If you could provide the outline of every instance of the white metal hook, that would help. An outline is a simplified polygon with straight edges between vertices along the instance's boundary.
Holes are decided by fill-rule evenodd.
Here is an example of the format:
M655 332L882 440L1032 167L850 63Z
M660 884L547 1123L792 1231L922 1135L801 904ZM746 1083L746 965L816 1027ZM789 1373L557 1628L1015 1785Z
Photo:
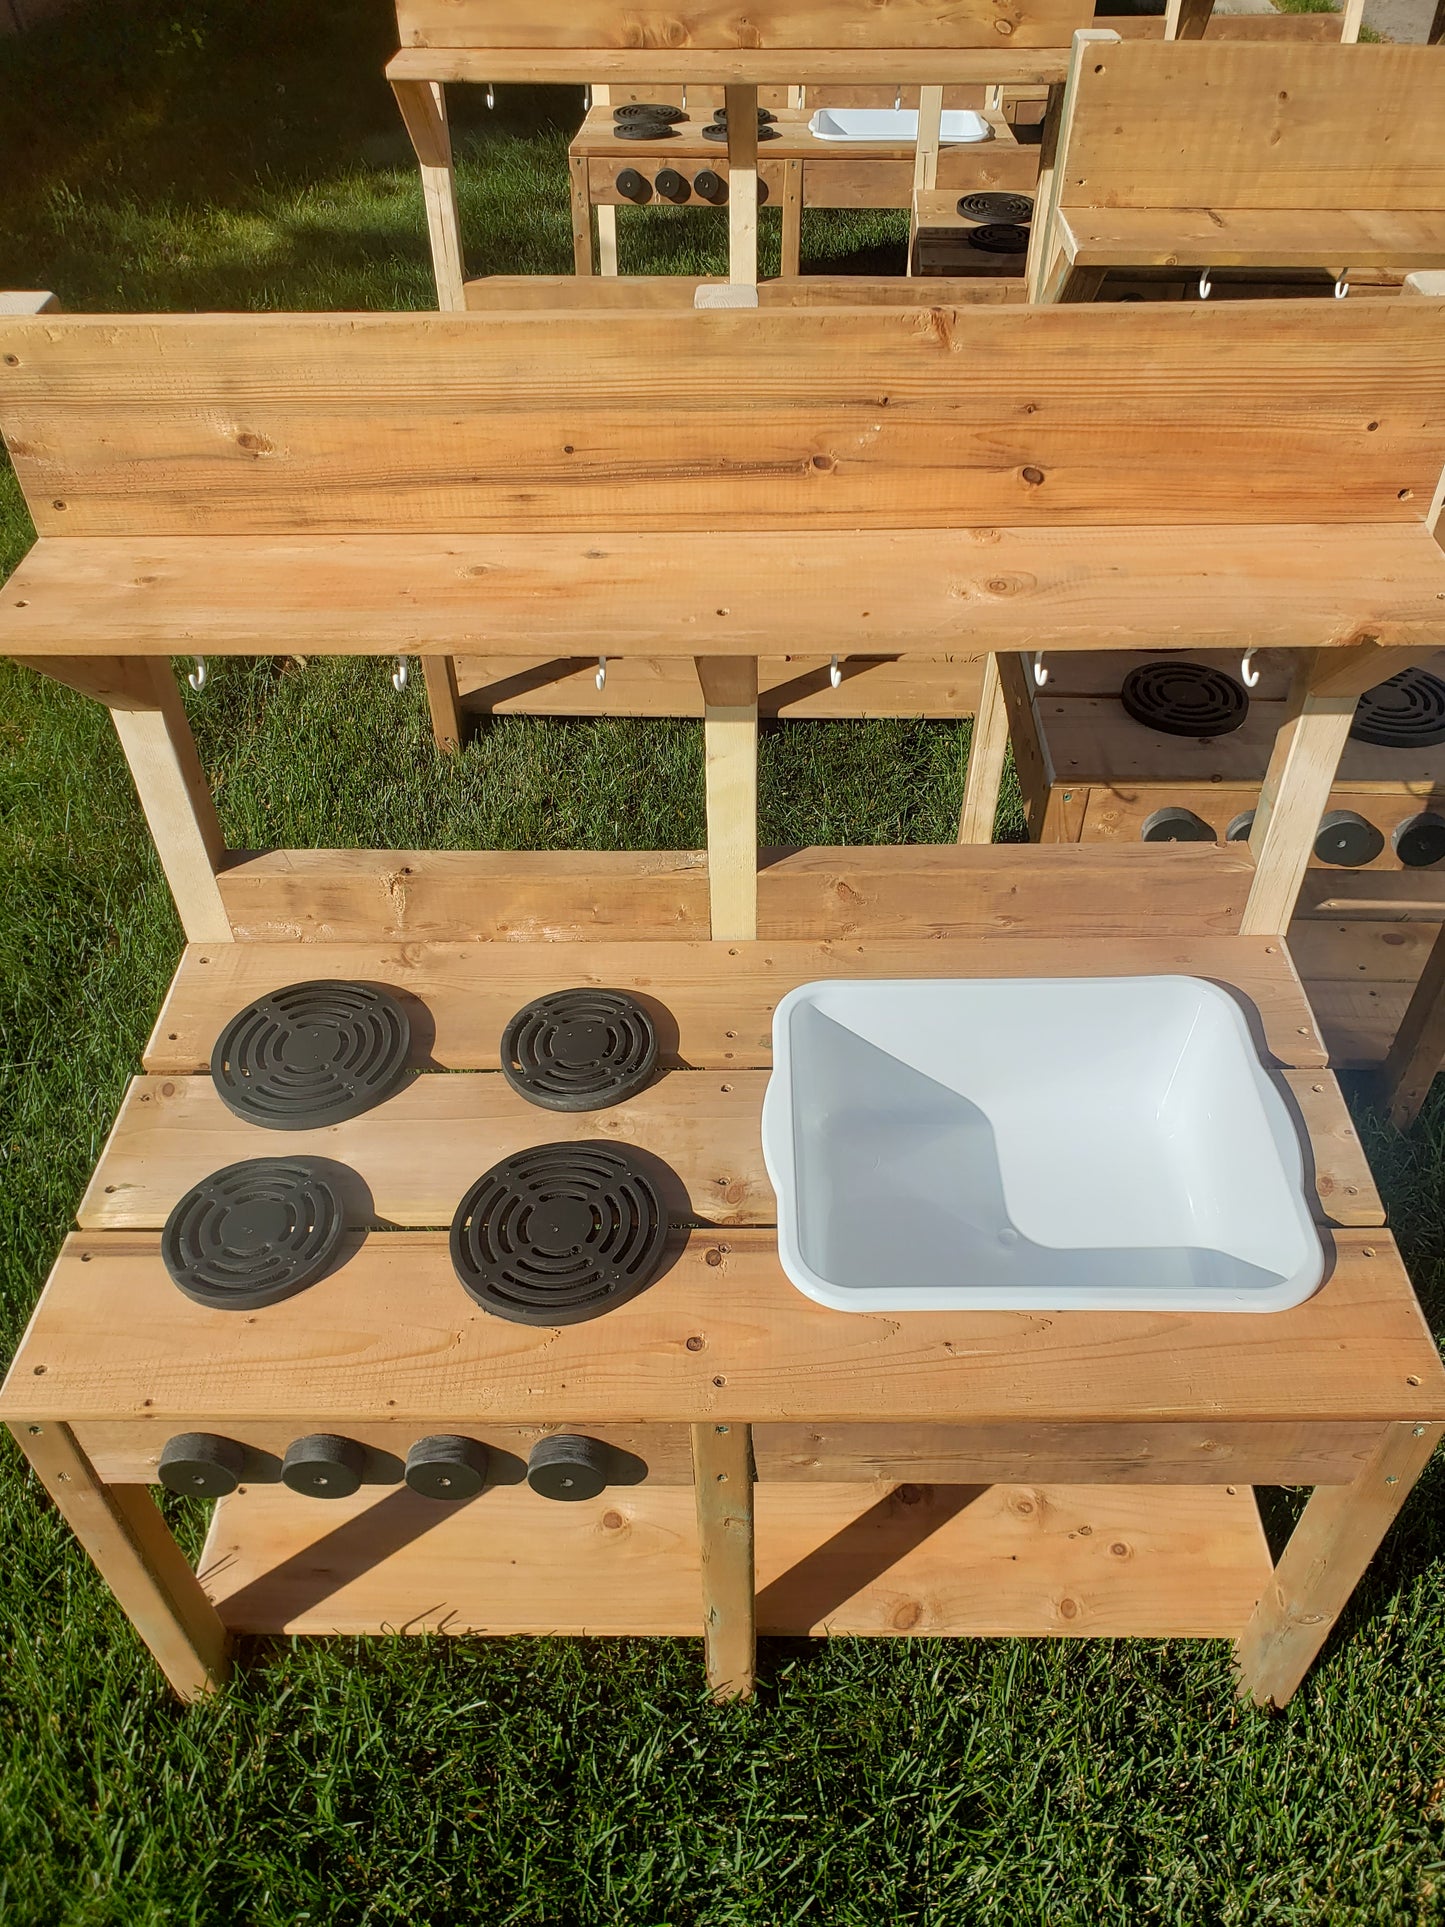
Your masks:
M901 102L902 88L900 82L897 86L894 105L895 111L901 110Z
M1253 688L1257 686L1260 680L1260 672L1252 668L1253 657L1256 652L1254 648L1250 648L1244 655L1241 664L1240 675L1242 681L1247 688Z
M1043 651L1035 652L1033 660L1033 678L1035 686L1041 689L1048 683L1050 673L1048 669L1043 666Z
M190 687L195 691L199 692L205 687L208 680L208 671L206 659L202 656L198 656L194 659L195 663L194 669L188 674L187 680Z
M590 112L593 104L591 84L588 84L584 86L584 112Z
M1345 298L1349 295L1350 285L1347 279L1343 275L1336 279L1334 286L1334 298L1339 299Z
M680 104L683 111L687 110L687 87L684 83L681 89L681 95Z
M1211 269L1205 268L1200 274L1198 286L1198 293L1200 301L1209 299L1212 291Z
M599 692L605 689L607 678L607 659L604 654L598 657L598 666L595 677L595 686Z
M833 654L830 660L829 675L830 685L835 689L841 685L842 673L837 654Z
M495 106L495 95L493 83L488 82L486 86L485 102L488 109L492 110ZM590 109L590 89L587 105Z
M395 692L400 693L406 689L408 682L409 670L407 658L403 655L397 655L391 679Z

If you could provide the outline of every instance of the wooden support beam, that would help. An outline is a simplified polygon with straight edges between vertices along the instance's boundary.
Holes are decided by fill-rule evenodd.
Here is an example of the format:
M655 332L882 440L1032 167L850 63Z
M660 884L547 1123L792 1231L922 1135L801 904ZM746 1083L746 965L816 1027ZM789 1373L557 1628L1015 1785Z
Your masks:
M1026 270L1028 299L1035 304L1043 299L1044 285L1061 245L1058 238L1060 190L1065 176L1079 81L1084 61L1092 58L1099 45L1117 45L1121 38L1113 29L1083 29L1075 33L1067 76L1062 89L1052 85L1043 128L1039 174Z
M757 930L757 666L756 658L700 657L695 661L703 694L711 935L714 939L753 940Z
M147 709L154 705L154 684L149 665L143 658L116 656L79 657L21 657L14 658L23 666L38 672L114 709Z
M801 273L801 224L803 193L803 164L801 160L790 160L784 163L782 196L781 277L795 278Z
M1203 38L1213 12L1214 0L1169 0L1166 8L1164 39L1169 40L1197 40Z
M729 183L729 283L755 286L758 278L757 252L758 196L757 86L728 85L725 89L728 139Z
M1358 42L1363 21L1363 8L1364 0L1346 0L1342 11L1340 40L1341 44L1354 44Z
M713 1698L720 1700L751 1697L754 1687L755 1641L755 1563L751 1428L745 1424L695 1423L691 1429L701 1574L706 1671Z
M1328 651L1307 651L1297 667L1286 719L1278 732L1261 790L1249 842L1257 869L1241 923L1242 935L1283 934L1289 925L1354 714L1358 692L1336 693L1332 686L1338 670L1331 668Z
M959 843L992 843L1010 733L1008 714L1003 692L997 655L991 653L985 660L982 688L970 742L958 836Z
M232 930L215 876L225 857L225 847L215 809L170 664L166 659L136 658L135 676L149 681L149 702L144 706L112 707L112 719L134 781L142 808L189 942L231 942Z
M39 1479L181 1698L195 1699L223 1685L229 1672L227 1632L144 1485L109 1486L102 1482L66 1424L49 1421L11 1424L11 1430Z
M940 86L923 86L920 91L915 147L913 189L910 206L910 220L906 272L911 276L914 271L914 256L918 225L919 194L933 190L936 185L944 89Z
M1433 1080L1445 1061L1445 924L1441 925L1381 1071L1384 1099L1392 1124L1403 1131L1414 1121L1428 1095Z
M1352 1484L1316 1487L1254 1613L1236 1645L1235 1660L1240 1694L1264 1706L1282 1707L1296 1691L1445 1430L1440 1424L1401 1422L1384 1427L1375 1452Z
M451 657L422 657L422 664L434 737L439 750L445 753L456 751L465 739L465 728L460 699L455 659Z
M452 152L443 85L439 81L394 79L391 84L419 162L439 306L442 311L465 310L464 271Z
M586 158L573 155L569 160L571 184L571 208L575 275L589 277L595 273L591 217L591 207Z

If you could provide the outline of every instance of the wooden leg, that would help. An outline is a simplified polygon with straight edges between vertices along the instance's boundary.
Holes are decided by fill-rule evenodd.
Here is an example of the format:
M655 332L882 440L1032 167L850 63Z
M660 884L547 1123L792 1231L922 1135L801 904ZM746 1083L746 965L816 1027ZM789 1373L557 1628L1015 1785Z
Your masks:
M146 707L113 707L111 714L186 935L190 942L230 942L233 933L215 876L226 855L220 827L169 660L137 659L136 674L147 681L151 699Z
M617 208L609 203L598 203L596 209L598 244L598 263L600 275L614 277L618 276Z
M906 274L910 276L914 273L914 258L918 221L918 198L920 193L933 189L936 184L943 96L942 86L920 87L907 257Z
M751 1697L754 1687L755 1647L755 1584L753 1488L750 1426L706 1423L691 1427L700 1557L707 1680L715 1700Z
M969 750L958 836L960 844L992 843L993 834L1010 733L997 656L991 653L985 660L981 692Z
M1040 302L1049 257L1055 249L1053 211L1056 159L1061 136L1065 88L1056 84L1050 88L1041 131L1040 164L1035 191L1035 205L1025 269L1027 295L1030 302Z
M1341 44L1354 44L1358 42L1363 19L1363 0L1346 0L1343 8L1340 40Z
M465 738L464 720L461 709L454 657L423 656L422 664L434 737L439 750L445 753L457 750Z
M711 935L715 939L755 939L757 921L757 662L754 658L696 658L696 666L703 693Z
M1195 40L1203 38L1213 11L1213 0L1169 0L1166 8L1164 39Z
M453 164L444 89L439 83L424 81L394 81L392 87L420 164L439 310L458 311L465 309L464 272Z
M197 1698L224 1684L229 1672L227 1631L185 1559L145 1486L108 1486L100 1480L67 1425L50 1421L10 1426L38 1477L179 1695L186 1700Z
M728 133L729 189L729 283L753 287L757 281L757 90L755 86L725 86Z
M1081 268L1070 262L1066 268L1055 298L1060 303L1087 303L1096 300L1105 280L1105 270L1098 268Z
M592 238L591 210L586 161L574 156L569 163L571 176L571 207L574 249L574 267L576 275L589 276L595 272Z
M1243 935L1282 934L1288 928L1355 711L1358 693L1338 694L1325 689L1332 651L1307 651L1297 668L1286 719L1278 732L1261 791L1249 842L1256 868L1241 924Z
M1297 1689L1426 1463L1445 1426L1402 1422L1383 1428L1378 1446L1357 1478L1349 1485L1316 1487L1283 1553L1271 1581L1235 1648L1240 1694L1262 1704L1281 1708Z
M784 163L780 273L785 277L797 277L801 271L801 220L804 172L802 161L795 160Z
M1385 1100L1392 1123L1403 1131L1415 1120L1428 1094L1434 1078L1445 1062L1445 924L1442 924L1381 1071Z

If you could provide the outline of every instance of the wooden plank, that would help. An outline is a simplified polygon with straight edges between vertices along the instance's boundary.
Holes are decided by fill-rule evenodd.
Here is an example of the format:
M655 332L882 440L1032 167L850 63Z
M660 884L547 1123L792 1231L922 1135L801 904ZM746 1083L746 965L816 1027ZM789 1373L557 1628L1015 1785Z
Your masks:
M601 277L492 275L466 283L466 305L475 311L549 309L560 307L611 308L653 307L692 311L697 287L722 284L720 276L650 275ZM931 278L924 287L893 277L798 275L795 267L792 274L758 282L760 306L819 307L885 306L889 307L950 306L969 303L997 304L1022 297L1014 284L965 277Z
M706 1672L713 1699L721 1701L751 1697L754 1689L755 1641L755 1529L750 1427L707 1422L692 1426L696 1507Z
M1028 86L1062 80L1067 62L1067 45L998 44L982 46L786 49L698 49L654 47L624 50L607 45L585 48L402 48L384 69L389 79L428 79L443 82L554 84L629 83L651 99L659 86L796 85L822 86L874 84L880 72L896 75L905 85L981 86L1001 83Z
M907 1480L935 1483L1108 1483L1178 1485L1350 1483L1367 1462L1378 1440L1379 1421L1165 1422L1139 1424L1118 1420L1060 1424L1031 1420L987 1424L894 1422L839 1426L790 1419L752 1428L756 1476L761 1482L886 1483ZM560 1430L580 1430L615 1450L612 1485L694 1485L690 1426L618 1424L578 1415L566 1423L504 1426L439 1409L424 1422L347 1418L344 1434L368 1452L363 1482L373 1489L398 1484L409 1447L427 1433L459 1433L487 1446L489 1486L519 1485L536 1440ZM163 1448L171 1434L212 1429L210 1416L195 1412L164 1420L82 1421L75 1429L78 1443L100 1476L109 1483L154 1484ZM308 1421L294 1416L285 1420L228 1420L226 1435L247 1452L246 1485L277 1482L283 1454Z
M1414 1122L1445 1059L1445 924L1436 931L1435 940L1383 1066L1382 1080L1389 1117L1397 1129L1406 1129Z
M1399 273L1445 266L1445 215L1393 208L1336 210L1171 207L1064 208L1061 218L1074 265L1120 267L1164 266L1274 268L1321 268L1338 276L1351 269L1382 268Z
M755 286L758 280L757 263L758 191L758 103L756 86L727 86L725 93L729 182L728 213L729 257L729 280L732 285Z
M44 675L114 709L152 709L155 705L153 665L137 657L55 657L23 658L14 659L22 666Z
M782 275L795 280L801 274L801 222L803 202L803 165L801 161L791 160L785 162L781 206L780 266Z
M590 541L616 527L755 530L1238 523L1246 499L1251 523L1418 523L1435 492L1445 438L1445 308L1425 300L1333 303L1093 304L1086 313L1012 306L925 310L393 315L47 316L0 320L0 420L41 535L278 535L580 532ZM452 552L451 591L480 616L496 583L467 578ZM420 630L420 608L392 613Z
M1164 38L1169 41L1202 39L1206 33L1213 11L1214 0L1168 0L1165 18Z
M165 1273L155 1232L74 1233L66 1242L0 1396L0 1417L31 1422L178 1418L202 1409L221 1433L234 1420L305 1418L305 1430L334 1429L362 1416L429 1426L439 1410L472 1424L598 1421L651 1424L796 1420L803 1385L809 1418L819 1422L1003 1420L1247 1420L1445 1418L1445 1371L1388 1231L1341 1228L1331 1235L1333 1267L1325 1285L1301 1307L1269 1314L949 1312L838 1314L808 1300L785 1279L768 1229L691 1232L668 1270L641 1295L588 1325L539 1330L483 1314L457 1285L445 1232L389 1231L349 1240L337 1268L302 1294L244 1318L186 1301Z
M0 590L0 649L20 657L206 652L455 655L483 651L596 660L598 633L609 633L621 597L629 609L627 645L640 655L692 658L704 633L711 653L775 658L781 646L805 656L949 655L967 651L1084 650L1105 646L1224 648L1248 633L1263 647L1348 647L1367 632L1393 645L1437 645L1445 558L1421 525L932 530L863 532L730 533L724 545L677 533L573 535L41 540Z
M1319 1488L1311 1497L1235 1650L1240 1694L1263 1706L1285 1706L1311 1665L1442 1435L1440 1425L1413 1423L1384 1427L1374 1456L1351 1486Z
M569 162L570 184L570 201L574 254L574 273L579 278L594 277L595 261L592 233L592 207L586 163L574 158Z
M178 688L167 660L147 661L135 674L150 681L150 704L145 707L113 706L110 713L187 940L212 944L230 941L231 927L215 874L226 858L223 837Z
M417 1045L439 1068L495 1068L501 1031L520 1006L546 991L587 983L626 990L648 1001L665 1055L691 1067L722 1070L755 1067L769 1062L772 1010L796 984L829 977L1137 975L1180 972L1203 975L1235 989L1262 1050L1283 1066L1322 1067L1326 1056L1284 943L1206 934L1194 918L1169 935L1170 907L1159 879L1217 857L1215 851L1138 846L1144 863L1054 862L1094 855L1086 846L1060 846L1035 852L1025 870L997 864L992 893L949 891L947 869L920 864L897 893L903 909L891 919L891 895L878 891L871 904L857 885L866 875L845 862L812 877L820 903L835 905L835 932L808 940L767 937L753 945L668 940L567 944L440 942L411 938L302 947L290 942L192 946L186 951L147 1048L145 1066L153 1073L202 1071L223 1023L254 999L300 979L322 976L378 981L394 988L411 1011ZM1097 906L1113 900L1120 925L1138 927L1134 892L1161 902L1149 936L1101 934ZM898 935L873 937L846 925L860 903L889 917ZM958 938L948 896L961 897L972 927L994 927L991 937ZM1026 878L1036 873L1041 888L1034 936L1028 936ZM1071 867L1079 895L1047 888L1049 875ZM789 858L760 874L767 929L767 884L792 863ZM1007 856L1007 846L991 846L988 856Z
M445 753L457 749L464 739L464 726L461 711L455 658L447 657L426 657L422 664L434 739L439 750Z
M596 687L596 658L462 657L456 663L460 701L480 714L703 716L702 691L691 659L609 656L605 688ZM984 658L970 655L930 657L839 657L840 684L833 688L828 656L775 656L759 658L759 717L837 719L873 717L963 717L976 712Z
M37 1476L181 1698L196 1699L224 1685L229 1671L227 1632L187 1564L149 1493L141 1486L109 1486L101 1481L65 1424L33 1421L10 1426Z
M906 274L911 277L915 271L915 245L919 224L919 196L936 188L938 174L941 119L943 108L943 89L939 86L921 88L916 128Z
M1089 16L1078 0L1013 0L1002 10L985 0L944 0L944 5L908 0L865 10L842 9L823 0L762 0L741 17L734 7L711 0L692 0L682 10L644 5L621 14L605 0L576 0L566 8L536 8L521 0L398 0L398 32L402 48L493 49L615 49L628 56L656 50L683 51L690 57L709 50L931 48L997 48L1001 37L1020 46L1060 48Z
M999 674L998 657L987 656L978 710L970 740L958 834L959 844L988 844L992 842L1009 741L1009 719Z
M699 656L695 663L705 702L704 731L710 930L713 939L752 940L758 932L757 770L758 685L756 660Z
M1315 979L1310 986L1311 1002L1329 1051L1329 1062L1338 1069L1374 1069L1382 1063L1403 1019L1409 1000L1409 987L1400 983L1358 984Z
M1286 930L1290 922L1356 707L1356 697L1320 693L1329 658L1313 652L1301 659L1286 719L1280 728L1261 789L1249 842L1257 869L1240 929L1247 935Z
M902 1487L880 1498L876 1486L760 1487L757 1496L757 1630L768 1635L1228 1636L1238 1632L1269 1573L1268 1553L1249 1491L1089 1487ZM318 1504L273 1487L252 1488L219 1502L199 1570L226 1623L245 1633L412 1632L696 1635L699 1568L690 1494L651 1486L568 1505L547 1505L523 1490L488 1493L468 1506L442 1506L403 1492Z
M380 1107L340 1125L288 1135L286 1153L324 1159L354 1175L343 1188L350 1222L412 1227L446 1225L474 1179L500 1159L524 1148L557 1141L602 1139L642 1152L672 1213L721 1225L775 1224L776 1202L761 1153L761 1112L768 1071L760 1068L717 1073L674 1071L631 1100L600 1113L540 1113L494 1072L417 1076ZM76 1215L83 1230L162 1228L177 1200L212 1171L275 1150L275 1139L224 1107L208 1076L161 1075L133 1079ZM1353 1226L1384 1223L1384 1211L1334 1078L1316 1070L1275 1074L1305 1135L1321 1220Z
M1436 211L1445 201L1445 73L1428 49L1409 46L1257 46L1207 41L1201 45L1131 43L1097 50L1081 69L1075 121L1062 183L1063 206L1316 210L1365 209Z
M394 79L392 88L419 162L439 310L454 311L465 309L464 268L451 146L444 89L438 81Z

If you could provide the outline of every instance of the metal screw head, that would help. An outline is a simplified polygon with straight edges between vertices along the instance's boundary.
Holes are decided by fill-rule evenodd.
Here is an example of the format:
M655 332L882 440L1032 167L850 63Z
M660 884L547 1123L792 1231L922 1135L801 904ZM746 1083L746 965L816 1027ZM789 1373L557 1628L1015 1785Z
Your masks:
M1399 1482L1397 1475L1387 1475L1385 1482L1388 1485L1393 1485Z

